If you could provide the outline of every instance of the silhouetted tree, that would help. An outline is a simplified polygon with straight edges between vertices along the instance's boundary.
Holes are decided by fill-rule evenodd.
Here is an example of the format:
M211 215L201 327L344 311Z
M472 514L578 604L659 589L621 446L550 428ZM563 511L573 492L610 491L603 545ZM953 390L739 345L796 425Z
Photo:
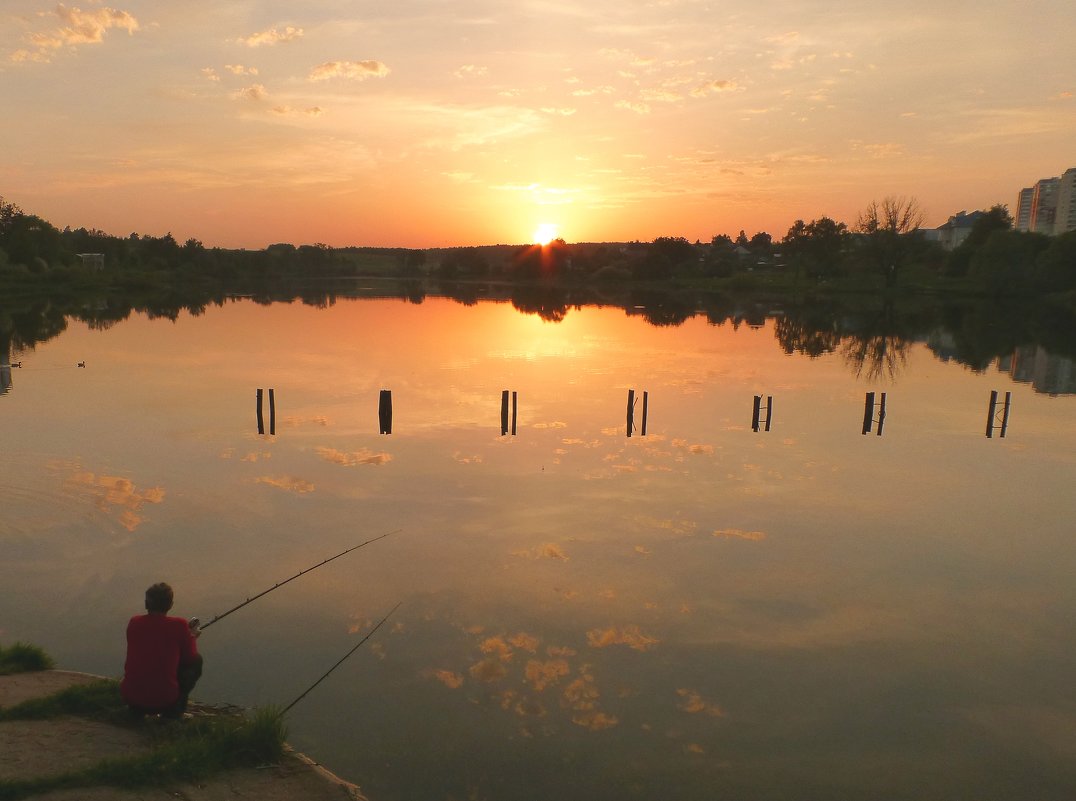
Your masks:
M967 274L973 255L984 246L994 231L1008 231L1013 229L1013 218L1004 204L996 204L976 219L968 236L959 246L952 251L946 264L946 272L952 275L961 276Z
M916 243L907 236L917 231L923 221L923 213L917 200L912 198L888 196L879 203L872 200L858 218L855 230L864 235L863 250L868 261L883 275L886 288L890 289L896 285L899 272L906 263Z
M1076 289L1076 230L1052 238L1048 247L1038 257L1035 270L1035 282L1038 289L1054 292Z
M1003 230L995 230L986 241L971 257L969 277L987 291L997 295L1013 294L1021 289L1028 293L1032 288L1028 277L1035 274L1039 255L1050 246L1050 238L1041 234Z
M748 246L752 253L758 256L766 256L770 254L772 245L772 236L768 233L763 231L755 234L749 241Z
M839 269L843 251L849 235L845 224L824 216L807 224L797 219L781 242L786 257L790 258L798 274L801 269L806 270L808 274L816 277L836 274Z

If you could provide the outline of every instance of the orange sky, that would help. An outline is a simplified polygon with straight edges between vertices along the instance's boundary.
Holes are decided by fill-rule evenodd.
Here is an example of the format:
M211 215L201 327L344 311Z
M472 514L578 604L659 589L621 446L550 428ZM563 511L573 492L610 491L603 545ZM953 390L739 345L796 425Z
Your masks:
M301 3L122 2L114 8L92 0L79 7L35 0L7 0L0 11L0 102L6 113L0 196L59 225L200 239L207 245L259 248L274 242L427 246L529 242L540 223L552 224L568 241L648 240L665 235L707 240L715 234L765 230L780 238L796 218L834 217L852 224L866 202L889 194L917 196L932 227L959 210L1013 202L1019 189L1076 164L1076 60L1064 57L1076 35L1076 15L1064 0L980 6L912 0L899 6L761 0L751 5L687 0L495 3L467 0L447 5L411 2L376 5L317 0Z

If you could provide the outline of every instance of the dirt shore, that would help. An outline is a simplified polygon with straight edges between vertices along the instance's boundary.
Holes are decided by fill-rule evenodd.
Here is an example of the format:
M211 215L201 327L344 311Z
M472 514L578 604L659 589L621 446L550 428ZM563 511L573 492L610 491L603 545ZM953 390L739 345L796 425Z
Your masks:
M289 749L284 757L275 764L226 772L205 783L193 784L178 783L136 790L102 787L65 790L33 796L40 801L233 801L237 799L258 799L262 801L368 801L356 786L344 781L302 754ZM138 729L70 717L40 721L0 721L0 779L33 778L85 767L105 758L123 756L148 748L147 739ZM53 670L0 677L0 707L8 707L29 699L48 695L70 686L93 681L102 677L77 672Z

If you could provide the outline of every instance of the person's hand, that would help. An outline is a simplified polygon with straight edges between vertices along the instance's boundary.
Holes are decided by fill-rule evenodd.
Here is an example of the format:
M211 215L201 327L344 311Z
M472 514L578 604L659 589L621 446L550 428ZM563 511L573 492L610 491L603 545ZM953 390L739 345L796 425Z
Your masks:
M201 633L200 622L199 618L196 617L189 619L188 624L191 635L196 639L200 637Z

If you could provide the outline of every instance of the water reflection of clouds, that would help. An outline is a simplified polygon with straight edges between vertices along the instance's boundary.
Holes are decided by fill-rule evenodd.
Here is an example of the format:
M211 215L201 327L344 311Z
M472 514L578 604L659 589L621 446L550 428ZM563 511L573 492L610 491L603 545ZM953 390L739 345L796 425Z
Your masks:
M385 452L377 452L364 448L357 451L345 452L334 448L320 446L314 449L320 458L331 463L343 466L374 465L382 465L392 460L392 455Z
M761 541L767 539L767 533L760 531L749 531L733 528L714 530L711 534L715 537L730 539L739 539L751 541Z
M239 461L249 463L254 463L272 458L272 452L268 451L252 451L244 454L243 456L239 457ZM230 447L221 451L220 456L221 460L230 460L236 457L236 448Z
M526 550L517 550L512 552L513 556L531 559L550 559L566 562L570 559L558 543L546 543L532 549Z
M93 499L97 509L108 515L115 515L116 521L129 532L135 531L145 520L142 509L145 504L161 504L165 497L165 490L159 486L140 490L132 480L126 477L98 474L84 470L78 462L50 462L49 467L54 470L69 473L64 480L65 486L86 494Z
M322 427L327 427L330 423L329 418L324 415L316 415L311 417L293 416L283 416L279 422L282 427L290 427L294 428L306 425L310 425Z
M693 455L714 455L715 449L713 445L698 443L694 444L690 443L685 439L673 439L671 443L672 447Z
M452 459L459 464L480 464L484 461L483 456L479 454L469 455L464 455L461 451L457 451L452 454Z
M596 648L604 648L616 645L626 645L636 651L649 651L658 645L660 641L653 637L643 634L638 625L630 624L620 628L614 626L604 629L594 629L587 632L587 641L590 646Z
M424 676L452 690L462 689L469 680L488 689L488 699L501 709L519 718L548 718L551 706L541 698L554 692L555 705L564 711L568 722L588 730L598 731L618 725L620 719L602 708L600 701L602 696L592 664L582 662L573 673L571 661L579 652L570 646L552 644L542 647L542 638L530 633L486 635L483 626L472 626L461 629L475 638L476 658L465 670L437 667L423 671ZM655 641L645 636L633 625L596 634L599 648L614 641L637 645L647 651ZM557 732L557 720L552 720L539 732L551 736ZM535 731L525 727L520 734L533 737ZM626 697L634 692L625 690L619 697ZM694 699L684 699L683 704L691 705ZM517 658L519 654L526 654L524 659Z
M260 476L255 479L255 483L264 484L268 486L298 494L306 494L314 492L316 486L307 480L292 476Z
M724 717L725 713L723 709L704 700L698 692L684 688L681 688L676 691L678 696L682 699L678 705L680 709L690 714L703 714L714 717Z

